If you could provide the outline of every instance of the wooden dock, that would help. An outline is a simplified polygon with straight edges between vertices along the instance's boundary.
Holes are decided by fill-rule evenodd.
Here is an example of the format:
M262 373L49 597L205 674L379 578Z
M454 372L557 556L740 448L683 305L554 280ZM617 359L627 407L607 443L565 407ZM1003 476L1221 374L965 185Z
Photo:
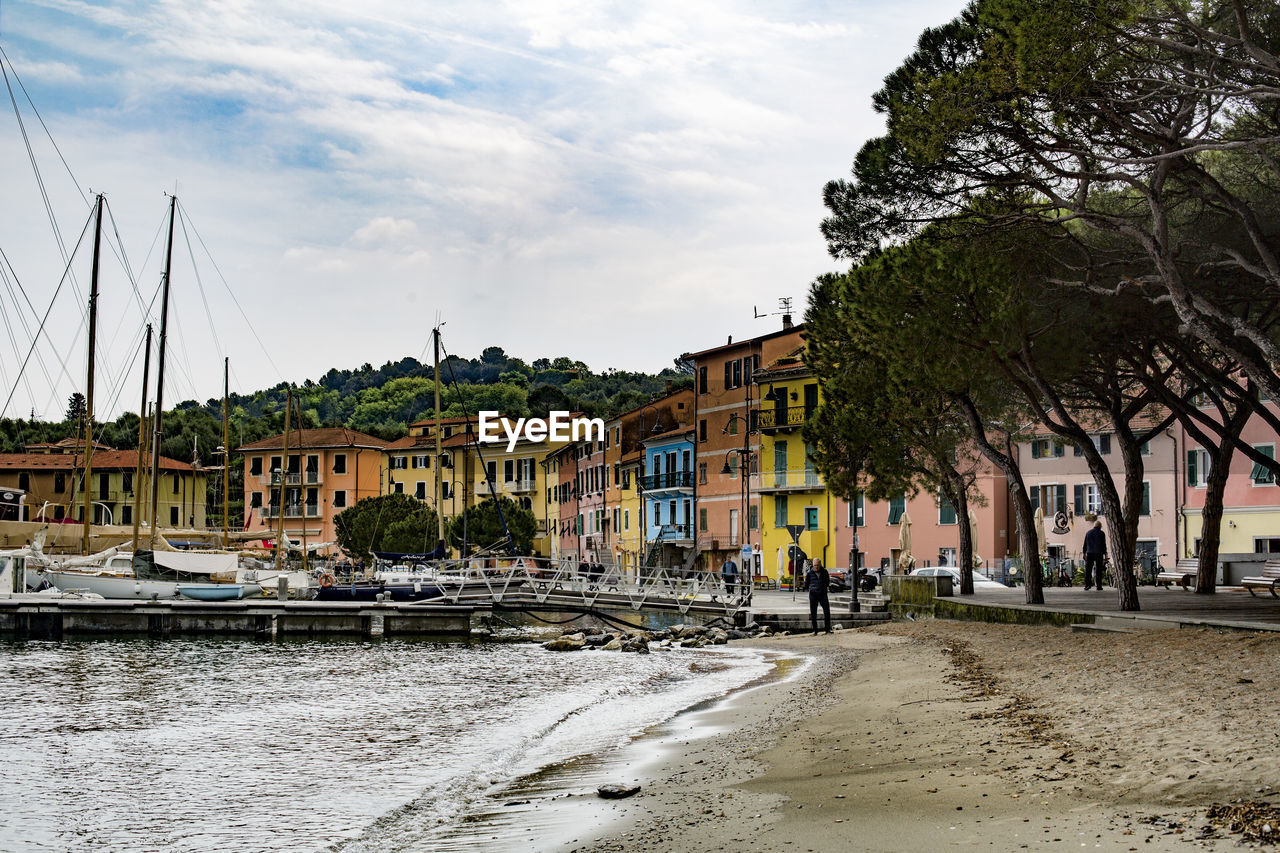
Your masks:
M270 639L282 637L331 637L466 636L470 634L473 606L428 604L251 600L222 602L101 600L63 600L34 602L15 599L0 599L0 637L14 639L52 639L121 636L173 637L182 636L234 636Z

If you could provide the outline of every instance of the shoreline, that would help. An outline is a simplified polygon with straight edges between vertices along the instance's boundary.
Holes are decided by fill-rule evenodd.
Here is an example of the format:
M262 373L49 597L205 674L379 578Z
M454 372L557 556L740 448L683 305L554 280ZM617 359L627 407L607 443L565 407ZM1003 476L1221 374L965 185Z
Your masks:
M1245 707L1195 707L1207 697L1197 662L1261 654L1249 671L1263 673L1280 658L1280 641L1202 631L1148 632L1153 636L1073 634L1065 629L932 621L808 636L742 641L736 645L813 658L802 677L736 691L700 714L701 734L648 745L641 793L616 805L617 822L558 850L586 853L657 849L700 851L934 850L943 846L1001 849L1184 849L1237 850L1240 836L1206 821L1206 811L1213 803L1268 799L1280 760L1209 712L1259 721L1274 713L1275 684L1254 692ZM1214 720L1179 729L1181 713ZM1248 754L1252 763L1239 766L1237 755Z

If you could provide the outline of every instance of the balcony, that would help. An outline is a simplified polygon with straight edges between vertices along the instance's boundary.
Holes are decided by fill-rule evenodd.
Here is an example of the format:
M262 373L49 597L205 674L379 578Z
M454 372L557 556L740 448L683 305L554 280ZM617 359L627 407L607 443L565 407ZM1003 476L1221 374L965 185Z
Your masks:
M758 415L758 426L763 431L772 432L795 429L804 425L812 413L812 408L803 405L780 408L762 408Z
M675 543L683 541L692 542L693 539L692 524L666 524L660 526L658 533L654 541Z
M315 503L285 505L283 514L284 518L318 518L320 514L319 505ZM274 504L261 507L261 511L264 518L277 518L281 515L279 506Z
M316 470L308 470L304 472L294 472L282 473L278 471L274 471L258 476L259 482L265 485L278 486L282 483L287 486L318 485L322 482L321 472Z
M641 478L642 491L651 492L667 490L678 491L683 490L692 491L694 486L694 475L692 471L678 471L659 474L648 475Z
M505 481L504 486L505 490L514 493L525 493L537 491L536 479L518 479L520 480Z
M820 490L824 488L824 484L821 478L815 470L810 468L775 471L761 471L758 489L761 493L774 492L807 491Z

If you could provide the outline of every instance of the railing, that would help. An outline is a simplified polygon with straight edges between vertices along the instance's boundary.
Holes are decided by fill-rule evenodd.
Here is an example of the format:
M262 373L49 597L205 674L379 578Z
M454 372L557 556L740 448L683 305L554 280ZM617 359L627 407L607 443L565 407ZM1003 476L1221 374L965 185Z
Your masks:
M536 479L518 479L520 480L508 481L503 484L507 490L513 492L529 492L537 490Z
M694 475L692 471L678 471L659 474L647 475L641 479L642 488L646 491L679 488L693 488L694 482Z
M760 489L813 488L821 487L823 483L816 469L806 468L775 471L765 471L760 473Z
M675 540L692 539L692 524L668 524L666 525L661 525L656 540L660 541L667 540Z
M285 505L283 514L285 518L317 517L320 515L318 503ZM268 505L261 508L263 516L269 518L280 517L280 508L276 505Z
M764 408L760 410L758 417L758 424L761 430L792 428L803 425L808 419L812 411L810 407L800 405L781 408Z

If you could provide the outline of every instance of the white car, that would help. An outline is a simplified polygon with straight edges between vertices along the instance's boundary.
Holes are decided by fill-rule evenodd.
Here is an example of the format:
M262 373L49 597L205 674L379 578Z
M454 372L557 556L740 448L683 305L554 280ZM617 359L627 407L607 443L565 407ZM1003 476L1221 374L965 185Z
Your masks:
M911 572L911 576L937 576L946 574L953 576L953 587L958 590L961 582L961 574L959 568L946 566L934 566L919 568ZM1008 589L1006 585L990 579L978 571L973 571L974 591L981 589Z

